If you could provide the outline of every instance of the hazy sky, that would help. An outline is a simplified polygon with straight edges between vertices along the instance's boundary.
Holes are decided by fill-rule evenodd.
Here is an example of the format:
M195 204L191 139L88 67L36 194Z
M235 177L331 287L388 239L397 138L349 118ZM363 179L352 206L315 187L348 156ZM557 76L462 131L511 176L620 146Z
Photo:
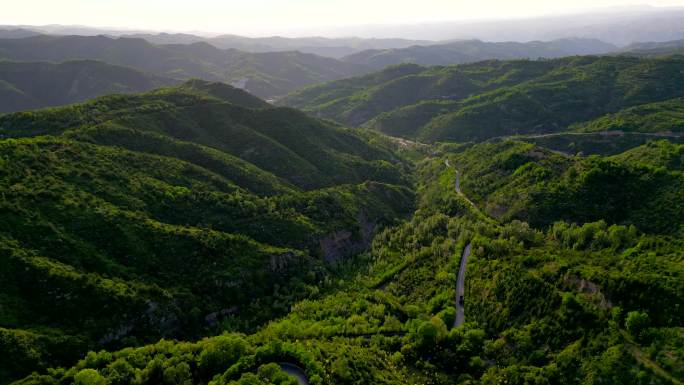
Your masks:
M532 16L592 8L646 4L656 6L684 6L684 0L646 0L642 1L614 0L245 0L241 1L231 0L0 0L0 24L69 24L177 31L200 31L238 33L252 35L261 35L273 33L294 34L320 27L371 24L388 24L490 18L506 18Z

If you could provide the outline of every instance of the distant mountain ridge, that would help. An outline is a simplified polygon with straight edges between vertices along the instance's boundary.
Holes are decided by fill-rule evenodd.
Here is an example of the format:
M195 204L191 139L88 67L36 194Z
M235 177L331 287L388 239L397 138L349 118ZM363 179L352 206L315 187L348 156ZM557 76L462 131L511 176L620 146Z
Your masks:
M0 39L0 59L19 61L51 61L58 62L81 59L100 60L112 64L130 67L160 76L178 79L200 78L211 81L220 81L233 84L244 83L244 88L255 95L266 98L281 96L307 85L357 75L368 71L365 67L315 55L296 52L249 53L237 50L222 50L203 42L188 44L156 45L142 39L120 38L112 38L104 36L53 36L42 35L18 39Z
M635 43L623 48L618 52L624 55L647 57L653 57L675 55L684 55L684 39L669 41L661 42L651 42Z
M535 17L472 21L468 20L425 23L410 23L327 28L321 28L305 31L309 34L345 34L363 37L409 37L416 39L439 41L458 39L476 39L495 42L510 41L522 42L540 40L551 40L567 38L584 38L597 39L620 46L625 46L635 42L646 41L670 41L684 38L684 7L673 6L669 7L636 6L634 7L614 7Z
M270 99L281 97L305 86L365 74L385 66L411 61L429 65L462 63L495 58L501 59L551 57L602 52L608 50L613 46L596 41L567 39L554 42L508 43L486 43L477 41L457 42L433 46L414 46L409 48L386 51L365 51L340 60L294 51L265 52L251 53L233 49L222 50L206 42L183 43L158 45L141 38L113 38L105 36L56 36L40 35L14 39L0 39L0 58L16 61L37 61L100 60L111 64L130 67L164 77L185 80L191 78L200 78L211 81L219 81L238 86L260 97ZM346 39L359 44L367 44L369 41ZM405 44L407 41L394 41L394 44ZM312 44L321 39L311 38Z
M313 37L291 38L278 36L253 38L235 35L222 35L214 37L205 37L189 34L178 34L161 33L157 34L139 34L125 35L121 37L142 38L154 44L187 44L199 42L205 42L222 49L236 49L248 52L256 53L290 51L297 51L326 57L339 58L368 49L380 49L403 48L416 45L428 45L437 43L432 41L422 40L396 39L331 38L321 37Z
M511 42L485 42L478 40L455 41L449 43L426 46L414 46L402 49L380 50L368 50L345 57L341 60L367 66L378 70L388 66L404 63L413 63L425 66L459 64L494 59L502 60L527 58L531 59L544 58L555 58L568 56L604 54L617 50L617 46L594 39L561 39L547 42L535 41L525 43Z
M544 41L568 38L598 39L619 46L626 46L635 42L654 41L670 41L684 38L684 6L650 6L627 6L603 7L554 15L496 20L470 20L418 23L337 26L326 28L298 28L292 25L287 33L303 36L355 36L349 43L347 38L334 38L323 44L327 47L350 47L358 50L404 48L413 45L428 45L424 42L444 43L453 40L475 39L493 42L513 41L517 42ZM148 36L152 39L186 39L185 43L199 41L196 37L202 38L201 32L158 34L153 31L141 31L61 25L50 25L36 26L19 25L15 26L0 26L3 29L23 28L49 34L74 35L92 35L105 34L114 36L137 35ZM233 35L217 36L217 43L222 40L231 44L247 44L241 47L229 45L219 48L238 48L250 52L247 46L254 44L255 48L276 45L278 49L305 51L301 47L320 47L315 38L251 38ZM374 40L378 42L388 40L420 41L406 46L371 46L356 46L355 41L367 42ZM332 52L337 56L345 51ZM182 41L166 41L166 43L176 43ZM324 52L311 52L319 55Z
M173 44L154 44L143 38L114 38L106 36L64 36L40 35L20 37L32 31L19 30L8 33L12 38L0 39L0 60L46 62L60 62L78 60L96 60L145 72L161 78L181 80L196 78L227 83L246 90L262 98L276 100L307 86L362 75L393 65L405 63L415 63L423 65L449 65L495 59L505 60L528 58L533 59L544 58L548 59L568 56L616 53L637 56L659 56L676 51L678 42L664 43L642 43L627 53L617 50L616 46L593 39L562 39L546 42L536 41L525 43L507 42L497 43L472 40L430 45L414 45L407 48L363 51L338 59L294 51L260 52L246 52L236 49L220 49L206 41L190 42L198 37L191 35L156 35L162 42L179 41ZM412 41L397 39L382 40L306 38L300 39L273 38L253 39L229 36L215 38L247 43L262 42L275 45L282 44L281 49L304 42L321 48L333 41L341 41L359 48L375 44L404 45ZM3 93L16 95L16 99L7 105L4 111L15 111L20 108L35 108L63 103L28 103L26 97L5 82ZM88 94L87 98L104 94L109 89L102 87L102 91ZM656 50L656 53L640 53L639 49ZM72 98L65 102L79 101L86 98ZM150 88L142 87L133 91L143 91ZM270 49L271 45L263 45L262 49ZM121 87L122 92L126 92L126 87ZM111 91L119 92L115 86Z

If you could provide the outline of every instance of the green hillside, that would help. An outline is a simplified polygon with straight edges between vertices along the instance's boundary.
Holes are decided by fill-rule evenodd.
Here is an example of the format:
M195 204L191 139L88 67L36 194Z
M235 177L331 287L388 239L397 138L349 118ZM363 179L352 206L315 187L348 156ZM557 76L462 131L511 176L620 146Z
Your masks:
M684 232L684 209L682 192L684 188L684 175L681 171L682 152L684 145L671 144L667 141L650 143L644 147L638 147L613 158L590 157L586 158L566 156L522 142L504 141L494 141L471 147L453 160L465 172L462 182L464 191L489 214L503 220L522 220L541 228L552 225L558 219L579 223L583 223L604 220L612 224L636 225L640 229L651 232L668 234ZM667 161L661 161L661 152L667 153Z
M681 357L682 287L681 235L658 235L627 220L622 225L604 221L577 224L562 221L565 212L550 213L553 226L540 228L515 220L495 220L480 211L482 196L497 194L473 182L473 176L495 182L496 187L517 186L505 173L523 174L538 164L571 165L575 162L602 162L669 173L680 173L681 147L660 141L615 157L584 159L564 158L528 144L510 141L467 146L445 145L416 165L417 210L412 218L378 233L370 250L342 266L344 281L335 290L294 304L287 316L274 320L251 334L228 333L191 343L162 340L155 344L111 352L90 353L74 366L31 375L16 384L105 383L300 384L281 369L297 365L311 384L540 384L551 383L578 384L678 384L684 377ZM454 327L455 283L460 257L465 249L469 250L466 274L465 325ZM455 171L444 163L447 159L462 170L465 197L476 198L474 207L454 191ZM492 161L493 146L503 154ZM561 174L552 174L548 180L563 181ZM469 161L485 165L481 168L470 167ZM534 200L521 203L532 209ZM16 335L30 341L33 336Z
M552 134L530 135L515 136L514 138L543 147L570 155L615 155L636 147L643 145L655 140L666 139L674 143L684 143L684 137L677 134L661 132L657 133L639 132L609 131L583 132L575 132L571 131Z
M136 95L114 95L71 106L0 116L0 212L3 219L0 224L0 353L17 357L0 363L0 382L4 383L46 367L70 364L89 349L114 348L155 341L161 337L192 339L224 329L246 331L288 311L291 303L335 287L331 267L368 246L374 230L405 215L414 203L406 172L408 165L372 135L321 122L293 110L273 107L249 94L225 85L193 80L180 86Z
M72 61L59 64L43 62L18 62L0 61L0 113L3 113L62 105L83 101L108 94L117 93L135 93L172 85L179 82L169 79L147 74L128 68L111 65L95 61Z
M684 98L677 98L660 102L639 105L622 110L616 113L605 116L592 121L581 123L573 127L574 130L587 132L606 131L612 131L616 130L628 132L647 132L654 133L665 132L682 133L684 130Z
M592 120L634 106L682 97L684 78L681 59L643 59L620 57L578 57L543 61L492 61L458 66L423 68L410 65L393 68L360 78L342 80L305 89L287 97L282 102L320 116L331 118L346 124L372 128L388 134L427 141L448 140L464 141L519 134L546 133L564 131L574 124Z
M42 35L18 39L0 39L0 59L19 61L45 61L60 62L83 59L104 61L111 64L129 67L164 77L184 80L195 78L241 85L250 92L260 97L269 98L281 96L307 85L360 74L368 72L365 67L329 58L297 52L251 53L232 49L228 50L219 49L207 43L155 45L142 39L126 38L111 38L104 36L50 36Z

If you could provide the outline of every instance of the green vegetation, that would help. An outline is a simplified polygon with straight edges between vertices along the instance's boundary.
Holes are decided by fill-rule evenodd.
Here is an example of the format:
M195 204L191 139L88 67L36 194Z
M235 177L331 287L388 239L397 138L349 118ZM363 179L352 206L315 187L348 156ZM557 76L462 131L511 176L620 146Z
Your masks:
M684 98L677 98L671 100L632 107L610 115L605 116L590 122L579 124L573 129L586 132L606 131L647 132L653 133L666 132L682 133L684 130Z
M544 134L564 131L576 124L593 120L632 107L680 98L684 89L684 75L681 71L683 61L677 58L643 59L624 57L575 57L546 61L490 61L457 66L424 68L413 65L403 65L359 78L346 79L304 89L283 99L282 103L347 124L372 128L391 135L428 141L466 141L521 134ZM659 123L640 125L636 122L630 130L652 132L661 128L670 131L676 131L679 124L672 103L660 106L666 111L659 114Z
M587 158L566 156L522 142L495 140L467 149L453 159L453 163L463 170L462 190L490 215L505 221L519 219L539 227L551 226L558 219L581 223L603 220L616 224L633 224L643 230L659 233L681 233L684 228L684 207L682 203L684 187L684 175L681 170L682 146L663 141L636 148L618 156L603 158L594 155Z

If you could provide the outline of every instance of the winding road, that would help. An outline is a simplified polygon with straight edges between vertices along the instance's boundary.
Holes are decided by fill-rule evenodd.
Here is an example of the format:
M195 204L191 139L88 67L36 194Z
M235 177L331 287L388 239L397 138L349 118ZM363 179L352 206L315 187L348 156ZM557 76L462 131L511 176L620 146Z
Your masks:
M454 327L458 327L462 325L465 319L464 304L462 304L460 299L465 296L465 275L468 257L470 256L471 250L471 245L469 242L464 249L461 257L456 284L456 296L455 300L456 316L454 322ZM472 205L475 206L462 192L460 188L460 171L455 170L456 174L455 187L455 192L461 196ZM447 168L452 168L447 158L444 162Z
M464 308L464 304L461 303L460 298L465 296L465 273L467 264L467 260L470 255L471 249L471 244L469 243L464 249L462 255L459 268L456 286L456 317L454 323L454 327L458 327L462 325L465 319Z
M455 184L454 185L456 193L462 197L464 199L471 205L476 208L475 204L462 193L460 186L461 178L461 174L459 170L455 169L454 170L456 174ZM447 158L444 162L447 168L452 168L448 159Z

